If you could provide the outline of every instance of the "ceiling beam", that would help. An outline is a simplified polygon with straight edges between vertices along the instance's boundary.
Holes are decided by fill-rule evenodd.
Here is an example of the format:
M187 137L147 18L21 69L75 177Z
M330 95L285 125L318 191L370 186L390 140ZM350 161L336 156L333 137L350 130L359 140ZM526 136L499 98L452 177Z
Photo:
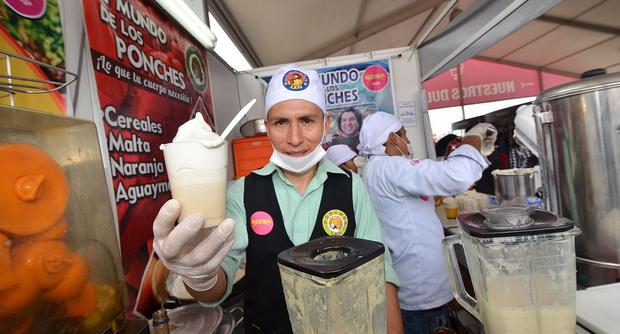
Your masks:
M324 58L335 52L339 51L388 28L435 7L447 1L448 0L419 0L404 8L398 10L383 17L379 18L368 24L360 28L351 34L347 34L325 44L304 56L299 58L298 61Z
M577 28L609 34L620 35L620 29L618 28L596 24L577 21L573 19L568 19L546 15L542 15L535 20L544 22L566 26Z
M218 21L222 26L222 27L243 55L253 67L261 67L265 65L253 48L251 44L236 21L223 0L209 0L209 8Z
M589 45L571 53L565 55L559 58L542 65L543 68L547 66L553 65L553 64L561 61L571 57L582 52L586 51L598 46L606 43L618 37L619 36L612 36L610 37L605 39L594 44Z
M367 8L368 2L368 0L362 0L359 8L358 15L356 20L356 24L355 37L359 37L360 32L362 29L362 22ZM352 47L349 51L349 53L353 53Z
M410 46L414 45L418 40L421 34L425 31L427 26L431 20L435 15L439 7L434 7L431 12L425 19L421 26L420 27L414 34L410 40L408 44Z
M362 0L360 6L357 19L356 20L356 35L360 35L359 34L362 29L362 21L365 14L367 8L368 0Z
M476 56L472 59L476 59L495 63L514 66L533 69L535 70L542 71L555 74L567 76L578 77L580 76L580 73L577 73L552 69L551 68L547 68L543 66L538 66L522 63L504 60L483 56Z

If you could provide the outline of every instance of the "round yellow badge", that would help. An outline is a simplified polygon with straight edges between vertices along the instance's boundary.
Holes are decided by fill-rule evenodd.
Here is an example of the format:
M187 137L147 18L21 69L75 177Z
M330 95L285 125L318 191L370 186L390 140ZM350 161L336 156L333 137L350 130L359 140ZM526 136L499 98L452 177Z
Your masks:
M342 210L334 209L329 211L323 216L322 221L322 225L326 233L331 236L342 236L346 231L348 224L348 217Z

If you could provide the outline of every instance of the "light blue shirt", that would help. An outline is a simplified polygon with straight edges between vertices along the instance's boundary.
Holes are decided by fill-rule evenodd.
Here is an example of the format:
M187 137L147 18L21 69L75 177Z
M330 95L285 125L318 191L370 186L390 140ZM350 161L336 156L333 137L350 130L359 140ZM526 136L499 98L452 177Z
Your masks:
M254 172L261 176L271 175L276 195L283 218L286 231L289 238L295 246L309 241L314 228L323 192L323 185L330 173L346 174L343 170L324 158L320 161L315 175L310 182L304 194L300 194L292 183L285 177L280 168L271 163ZM221 301L229 295L232 288L234 275L246 253L248 238L246 226L246 213L244 205L244 177L229 185L227 196L227 216L235 220L235 240L231 250L223 261L221 265L227 276L228 286L225 294ZM356 224L355 237L374 241L383 242L379 221L376 215L365 187L360 177L352 173L352 198ZM384 257L386 280L398 286L399 281L392 267L391 257L387 247Z

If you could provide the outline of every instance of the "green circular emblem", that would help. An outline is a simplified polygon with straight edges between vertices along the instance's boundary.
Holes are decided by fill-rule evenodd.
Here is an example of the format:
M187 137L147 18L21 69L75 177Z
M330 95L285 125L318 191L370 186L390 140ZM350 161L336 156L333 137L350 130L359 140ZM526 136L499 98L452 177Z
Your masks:
M208 80L206 72L206 67L201 55L198 49L192 45L189 45L185 53L185 65L187 73L193 85L197 91L201 93L205 91L208 85Z

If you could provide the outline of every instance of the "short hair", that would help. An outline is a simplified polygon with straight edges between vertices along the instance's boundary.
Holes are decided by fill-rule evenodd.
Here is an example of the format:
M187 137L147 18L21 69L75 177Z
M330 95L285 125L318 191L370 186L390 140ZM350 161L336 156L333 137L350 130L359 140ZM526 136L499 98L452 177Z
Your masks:
M362 121L362 116L360 112L356 109L353 107L349 107L349 108L341 112L338 118L338 129L342 131L341 125L341 121L344 114L344 113L349 112L355 113L354 114L358 122L358 126L361 127Z

